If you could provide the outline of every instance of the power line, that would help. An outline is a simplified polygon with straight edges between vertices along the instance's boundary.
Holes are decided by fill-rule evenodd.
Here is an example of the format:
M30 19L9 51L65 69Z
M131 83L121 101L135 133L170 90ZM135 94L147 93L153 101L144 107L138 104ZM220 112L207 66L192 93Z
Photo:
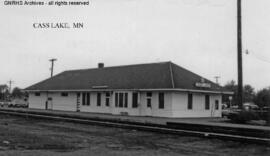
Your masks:
M269 63L270 63L270 60L266 59L262 56L260 56L254 53L249 52L251 51L246 50L245 54L248 55L252 56L252 57L264 62Z

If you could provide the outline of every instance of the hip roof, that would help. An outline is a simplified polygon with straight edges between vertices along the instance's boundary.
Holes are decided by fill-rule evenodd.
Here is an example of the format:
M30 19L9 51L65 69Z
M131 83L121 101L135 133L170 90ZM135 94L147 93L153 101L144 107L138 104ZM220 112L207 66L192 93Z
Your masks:
M221 91L224 89L222 87L194 73L175 64L171 62L162 62L160 63L140 64L134 65L130 65L110 67L98 68L75 70L65 71L55 76L28 87L24 90L32 91L39 90L37 91L60 90L87 90L100 88L113 89L179 89L202 90L217 91ZM210 84L209 88L197 87L195 84L202 81L203 78L204 83Z

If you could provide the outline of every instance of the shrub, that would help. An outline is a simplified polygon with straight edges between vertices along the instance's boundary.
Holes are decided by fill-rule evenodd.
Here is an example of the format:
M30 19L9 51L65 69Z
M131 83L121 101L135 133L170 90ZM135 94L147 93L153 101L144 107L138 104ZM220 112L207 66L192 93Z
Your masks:
M257 113L250 111L239 111L241 112L233 113L229 114L228 118L232 120L233 122L240 123L245 123L252 120L258 120L260 119Z

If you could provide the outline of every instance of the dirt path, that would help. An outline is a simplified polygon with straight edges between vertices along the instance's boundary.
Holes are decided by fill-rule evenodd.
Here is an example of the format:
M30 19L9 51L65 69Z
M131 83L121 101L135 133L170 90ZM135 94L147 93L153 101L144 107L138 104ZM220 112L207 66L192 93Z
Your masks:
M195 137L180 136L130 130L117 128L78 124L74 123L60 122L45 120L27 119L23 118L0 115L0 155L45 156L50 156L55 155L60 156L65 155L69 156L78 155L82 156L87 155L103 156L108 155L115 155L119 156L124 155L142 155L149 156L153 155L157 156L162 155L222 155L235 155L239 156L254 155L270 155L270 149L269 145L260 145L213 139L207 139Z

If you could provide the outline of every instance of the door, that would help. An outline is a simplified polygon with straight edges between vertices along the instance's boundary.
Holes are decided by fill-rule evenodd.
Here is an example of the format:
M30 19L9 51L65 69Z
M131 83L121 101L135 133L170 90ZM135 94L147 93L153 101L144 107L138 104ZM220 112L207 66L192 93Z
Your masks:
M215 107L214 109L215 105L214 103L211 103L211 109L210 107L211 113L211 117L214 117L215 113Z
M51 110L53 109L53 101L51 97L48 97L47 101L46 102L46 109Z
M220 109L220 104L218 99L216 99L214 103L213 110L213 116L216 117L220 117L221 114Z
M146 114L144 115L148 116L152 116L152 99L151 98L147 98L146 101L146 113L145 111Z
M144 100L142 100L146 102L143 102L143 106L142 107L143 111L142 115L145 116L152 116L152 92L146 92L144 95Z

